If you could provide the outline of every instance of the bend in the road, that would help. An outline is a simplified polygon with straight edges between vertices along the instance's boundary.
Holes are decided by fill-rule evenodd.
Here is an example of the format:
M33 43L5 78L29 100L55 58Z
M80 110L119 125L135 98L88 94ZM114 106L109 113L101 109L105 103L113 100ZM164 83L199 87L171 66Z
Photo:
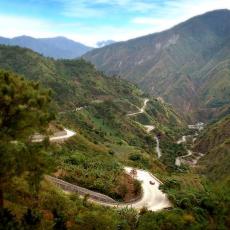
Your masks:
M144 113L148 102L150 101L148 100L150 99L146 98L144 100L144 105L140 108L138 108L139 111L134 113L130 113L126 115L128 116L133 116Z
M96 193L87 189L71 184L62 180L51 177L47 178L66 191L73 192L77 192L81 194L79 195L84 195L89 194L89 199L94 203L100 204L100 205L118 208L123 208L127 207L130 208L134 208L138 210L142 209L144 207L151 211L155 211L170 207L173 205L169 201L166 195L159 188L161 181L154 176L150 173L144 170L139 169L135 169L136 171L135 179L141 181L142 185L142 194L141 198L136 201L127 203L122 203L114 201L113 199L109 197L104 195L105 194ZM125 172L131 175L134 168L129 167L125 167Z
M54 135L49 137L50 142L55 142L62 141L66 140L75 135L76 135L76 131L75 133L74 131L64 128L64 131L54 133ZM34 135L32 138L32 142L41 142L43 141L45 137L43 135L37 134L39 135Z

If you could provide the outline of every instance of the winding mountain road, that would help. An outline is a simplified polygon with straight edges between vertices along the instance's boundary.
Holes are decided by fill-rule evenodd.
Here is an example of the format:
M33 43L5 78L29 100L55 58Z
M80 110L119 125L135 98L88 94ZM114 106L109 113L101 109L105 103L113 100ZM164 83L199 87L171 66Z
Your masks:
M144 113L148 102L149 102L149 99L145 98L144 100L144 104L143 107L139 108L138 107L139 111L138 112L132 113L127 114L127 116L133 116Z
M176 157L175 161L175 165L177 166L181 166L183 164L187 164L191 166L195 166L200 158L204 156L204 154L200 153L195 153L190 150L187 149L187 154L182 156ZM194 137L198 135L198 133L196 133L193 135L182 136L182 138L177 141L177 144L186 143L188 138L193 138L192 142L193 141L194 142L196 138ZM188 128L191 129L197 130L199 133L204 127L204 123L198 122L197 124L193 125L188 125ZM194 158L188 160L185 158L192 158L190 157Z
M133 177L132 171L134 170L136 171L135 178L141 182L142 188L142 195L140 199L136 201L129 203L125 203L113 202L109 201L109 202L102 201L103 194L98 194L95 196L95 192L88 190L87 189L88 193L92 193L94 196L90 196L90 200L101 205L119 208L130 207L140 210L141 208L145 207L149 210L155 211L160 210L166 208L172 207L172 205L165 194L159 189L160 184L162 184L158 179L149 172L144 170L131 168L132 167L125 167L125 172ZM66 191L73 192L74 188L78 187L78 190L82 191L86 191L86 189L66 182L56 178L49 177L51 181ZM50 141L56 141L65 140L75 135L75 132L68 129L63 129L66 133L62 135L54 136L50 137ZM134 116L141 113L144 113L149 99L144 99L144 103L143 107L139 109L139 112L135 113L128 114L127 116ZM159 138L155 137L157 143L156 150L159 158L161 155L161 151L159 145ZM151 125L144 125L148 134L155 129L155 126ZM38 141L44 140L42 138ZM112 200L111 198L108 199Z
M172 206L167 197L159 188L160 184L163 184L157 178L150 173L144 170L136 169L137 174L136 175L136 179L142 182L142 189L143 193L142 198L138 201L128 205L129 208L130 207L138 209L142 209L140 208L145 207L149 210L155 211L170 207ZM129 167L125 167L126 172L130 175L133 168ZM124 205L120 205L121 207L128 206L124 204L123 204Z
M148 97L147 99L146 97L144 100L144 103L142 107L137 109L140 111L134 113L130 113L126 115L128 116L133 116L144 113L146 109L147 104L149 101ZM157 153L158 158L159 158L163 155L162 154L160 147L160 142L158 137L156 136L154 136L154 138L156 141L156 146L155 150ZM142 125L146 128L146 132L149 133L156 128L154 127L156 126L150 125Z
M172 207L172 205L165 194L159 189L160 184L162 184L157 178L150 173L144 170L131 168L132 167L125 167L125 172L141 182L142 188L142 196L137 200L132 202L126 203L117 202L110 197L100 193L95 192L73 184L67 182L54 177L48 176L46 178L53 183L60 187L67 192L76 192L83 196L87 194L89 195L89 199L91 202L105 206L117 208L126 208L124 207L134 208L138 210L142 209L144 207L151 211L155 211L163 209ZM136 170L135 176L133 176L132 170Z
M134 169L136 170L136 174L135 179L139 180L141 182L142 186L142 198L137 201L130 203L109 203L93 200L92 201L103 205L106 206L118 208L126 208L124 207L134 208L138 210L142 209L144 207L152 211L162 210L163 209L172 207L172 205L165 194L159 189L160 184L163 184L157 178L150 173L144 170L138 169ZM131 171L135 168L127 167L125 167L125 172L131 175L132 175Z

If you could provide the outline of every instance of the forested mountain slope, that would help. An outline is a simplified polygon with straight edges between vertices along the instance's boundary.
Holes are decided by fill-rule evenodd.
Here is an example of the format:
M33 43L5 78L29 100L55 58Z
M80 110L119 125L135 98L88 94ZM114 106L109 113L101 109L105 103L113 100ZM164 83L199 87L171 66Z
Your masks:
M96 49L84 55L85 59L90 61L100 69L111 75L115 74L138 84L145 91L155 96L159 96L175 106L188 119L194 120L198 119L209 120L223 115L229 113L230 83L230 10L218 10L195 17L166 31L149 35L124 42L117 43L100 49Z
M153 125L156 127L155 132L173 144L173 143L185 126L182 118L174 111L172 107L154 98L151 99L147 106L147 112L134 118L127 117L128 112L136 112L139 108L143 106L144 97L147 97L137 87L132 84L120 79L106 77L105 75L95 69L93 65L82 60L55 60L44 57L30 50L17 47L0 46L0 68L10 70L22 75L28 79L38 81L44 86L52 89L54 101L58 112L57 118L61 124L75 128L84 139L85 144L81 144L77 141L79 137L75 137L78 148L91 148L91 151L98 147L103 152L107 152L111 151L119 158L123 161L129 161L130 154L138 154L143 156L135 163L151 167L151 163L145 163L154 159L150 154L155 154L154 146L155 144L154 136L147 133L145 127L139 123L147 125ZM144 155L140 150L144 150Z
M206 173L210 179L214 181L218 179L227 180L225 179L230 179L230 122L230 116L226 116L219 121L209 125L208 126L197 140L195 148L196 150L205 154L205 156L200 160L199 164L202 168L202 172Z
M187 154L182 144L177 144L177 140L184 134L184 122L171 106L157 99L144 94L135 86L125 81L114 78L109 78L100 73L90 64L82 60L66 61L56 61L45 58L27 49L0 46L0 67L21 74L26 78L41 82L40 84L53 90L53 98L56 108L49 109L44 105L46 111L56 110L57 114L56 122L75 131L76 135L65 142L50 145L46 140L41 143L30 143L27 135L23 143L15 141L20 139L15 135L12 141L1 139L1 155L6 154L5 162L10 163L10 167L4 164L4 177L13 172L9 185L5 186L3 199L5 209L0 210L0 224L2 228L27 229L110 229L114 230L121 229L182 229L228 229L229 223L228 215L229 211L229 187L213 190L212 185L208 186L205 179L189 169L175 167L175 156ZM161 187L167 194L174 207L170 210L164 210L157 212L150 212L143 208L140 213L133 209L112 209L94 204L88 201L88 195L81 199L78 194L72 194L66 193L43 178L45 174L52 175L73 183L110 196L117 200L124 201L136 198L140 191L140 183L124 173L123 165L127 165L145 169L157 175L165 184ZM16 75L2 70L0 76L4 83L0 89L2 101L16 115L12 121L15 128L15 120L29 129L25 120L34 121L29 119L27 110L33 113L35 121L37 111L29 105L34 104L40 107L44 99L40 97L34 99L35 93L24 90L24 94L20 94L20 84L13 84L16 80L32 86L35 90L41 87L36 83L30 83ZM156 142L154 137L158 137L163 156L158 160L155 148ZM8 118L9 109L5 109L1 116ZM22 167L24 173L18 175L18 164ZM145 125L149 125L153 128L151 132L147 132ZM148 96L149 100L143 108L144 102ZM20 113L26 115L26 120L21 117ZM135 112L135 117L126 115ZM21 100L27 104L21 106ZM7 118L4 123L9 126ZM150 183L154 190L156 185ZM17 94L22 98L19 102ZM28 146L30 151L25 151Z

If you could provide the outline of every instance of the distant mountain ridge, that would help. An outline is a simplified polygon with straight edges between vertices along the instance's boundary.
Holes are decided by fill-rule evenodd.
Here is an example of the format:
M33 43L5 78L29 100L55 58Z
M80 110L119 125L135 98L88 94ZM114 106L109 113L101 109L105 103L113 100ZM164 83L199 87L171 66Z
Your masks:
M174 27L169 30L114 44L98 49L89 52L83 56L86 60L91 61L99 69L111 75L119 75L123 78L136 83L145 91L155 96L163 98L166 101L174 105L190 122L199 119L208 120L217 118L230 113L230 10L216 10L193 18Z
M0 44L7 45L16 45L24 48L28 48L43 55L47 57L51 57L57 59L73 59L79 57L89 51L93 49L92 47L89 47L82 44L66 38L65 37L43 38L35 38L27 36L18 36L20 37L15 37L11 39L3 37L0 37Z

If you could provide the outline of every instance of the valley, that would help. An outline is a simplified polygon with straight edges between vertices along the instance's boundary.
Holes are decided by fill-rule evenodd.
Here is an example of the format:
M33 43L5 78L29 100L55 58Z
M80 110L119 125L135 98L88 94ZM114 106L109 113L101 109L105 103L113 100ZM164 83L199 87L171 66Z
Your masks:
M0 229L15 230L136 230L228 230L230 226L230 60L229 52L230 24L230 11L226 9L209 12L196 16L165 31L148 35L122 42L104 41L97 44L104 46L96 50L62 37L40 39L24 36L8 39L0 37L0 52L0 203Z

